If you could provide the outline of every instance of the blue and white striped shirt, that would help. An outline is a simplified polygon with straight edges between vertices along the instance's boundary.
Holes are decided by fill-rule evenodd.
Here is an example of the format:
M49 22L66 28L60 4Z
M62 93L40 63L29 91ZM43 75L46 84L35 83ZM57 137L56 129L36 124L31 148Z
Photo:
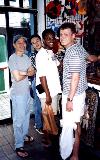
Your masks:
M78 73L80 74L80 78L76 93L75 95L81 94L81 93L87 89L87 85L86 72L86 59L88 55L88 54L84 48L79 44L75 44L71 46L66 49L65 56L63 62L63 94L69 94L71 81L72 77L72 73Z

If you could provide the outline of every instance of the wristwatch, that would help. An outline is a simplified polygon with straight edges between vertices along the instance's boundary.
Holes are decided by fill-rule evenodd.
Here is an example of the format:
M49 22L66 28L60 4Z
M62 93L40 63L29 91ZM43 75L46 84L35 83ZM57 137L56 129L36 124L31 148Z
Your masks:
M67 102L68 101L72 102L74 100L70 98L67 98Z

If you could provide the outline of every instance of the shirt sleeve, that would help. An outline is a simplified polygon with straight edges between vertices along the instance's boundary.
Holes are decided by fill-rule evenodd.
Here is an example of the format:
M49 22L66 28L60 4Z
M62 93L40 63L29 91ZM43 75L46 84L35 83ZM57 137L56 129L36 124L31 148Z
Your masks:
M46 69L47 64L46 55L44 54L42 55L37 55L36 58L36 67L37 73L39 77L46 76L47 67Z
M28 66L31 67L32 66L31 61L31 60L28 56Z
M15 70L18 70L17 65L15 58L11 57L10 56L8 63L9 68L11 72Z
M70 72L75 73L80 72L81 68L81 63L80 59L78 55L74 55L70 58L69 62L69 66Z

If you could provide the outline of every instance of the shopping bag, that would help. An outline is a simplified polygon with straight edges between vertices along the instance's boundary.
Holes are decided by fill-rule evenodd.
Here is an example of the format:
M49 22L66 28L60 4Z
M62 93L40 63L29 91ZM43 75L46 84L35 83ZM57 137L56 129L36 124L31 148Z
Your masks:
M65 127L67 128L63 128L62 131L61 135L60 136L59 147L60 145L60 154L63 160L67 159L70 155L72 151L73 147L73 139L74 141L73 136L73 128Z
M61 122L62 124L61 123L62 127L62 131L60 135L59 145L60 149L60 154L63 160L67 159L70 155L71 155L74 143L75 138L74 137L73 130L76 130L77 128L76 122L75 124L73 117L74 118L73 112L66 112L65 111L64 116Z
M43 120L43 130L50 134L55 135L59 134L58 133L58 128L55 121L54 116L53 110L51 105L48 106L46 103L45 106L42 112Z

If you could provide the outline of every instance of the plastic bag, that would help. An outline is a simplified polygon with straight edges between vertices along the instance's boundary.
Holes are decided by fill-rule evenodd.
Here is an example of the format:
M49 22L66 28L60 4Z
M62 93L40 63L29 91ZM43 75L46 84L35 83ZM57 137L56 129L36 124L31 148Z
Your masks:
M59 146L60 144L60 154L63 160L64 160L69 157L72 152L74 141L73 129L75 130L77 126L74 122L73 119L73 114L70 112L66 112L65 116L64 117L64 118L61 123L62 123L61 125L63 126L62 131L60 137Z

